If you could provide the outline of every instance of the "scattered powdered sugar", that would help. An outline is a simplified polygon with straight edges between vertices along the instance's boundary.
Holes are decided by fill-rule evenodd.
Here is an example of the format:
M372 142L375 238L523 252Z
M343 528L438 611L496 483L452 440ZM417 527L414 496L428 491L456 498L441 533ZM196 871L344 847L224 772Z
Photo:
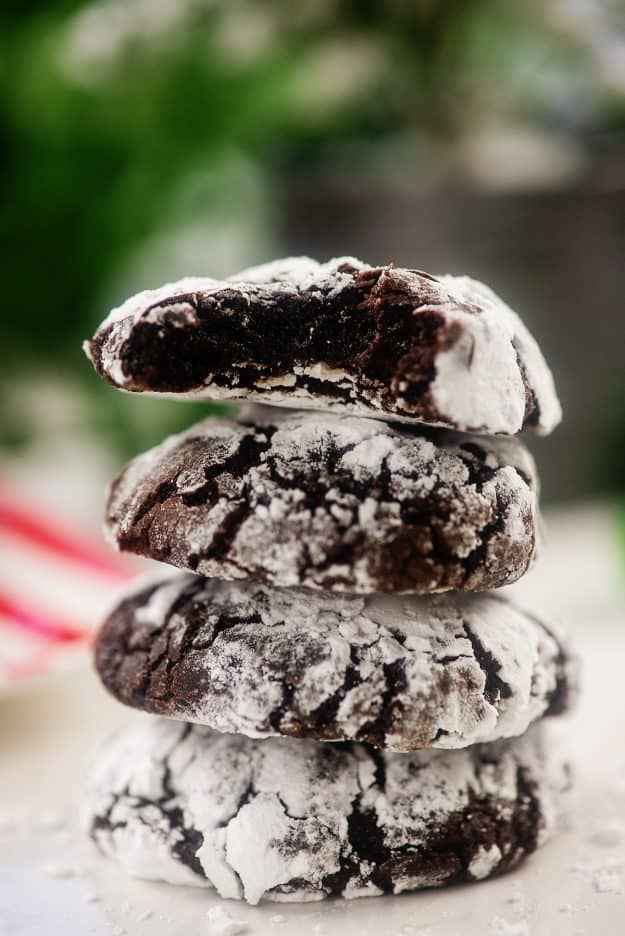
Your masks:
M110 743L93 771L89 806L94 819L92 834L102 852L115 858L133 876L178 883L213 884L223 898L243 898L252 904L264 897L275 900L317 900L332 892L337 873L349 869L338 889L348 897L380 894L371 877L378 860L376 848L367 856L369 835L355 852L348 834L348 817L368 815L375 841L384 843L386 867L395 893L440 883L450 874L456 880L461 869L454 849L446 874L440 863L440 841L450 818L452 839L457 843L459 811L470 809L476 798L491 805L502 825L499 840L503 851L521 846L516 837L506 844L506 829L515 829L514 804L525 795L517 783L532 783L534 821L542 842L553 829L553 801L566 784L565 772L536 728L513 742L449 752L418 752L410 755L384 754L374 757L368 747L354 744L350 749L287 739L251 740L165 720L150 719ZM483 844L471 836L466 841L467 865ZM419 866L412 870L404 860L406 849L420 852ZM428 839L435 828L437 842L429 867Z
M622 875L615 870L609 867L595 869L592 876L592 884L593 888L597 893L604 894L616 894L620 895L624 893L624 883Z
M526 920L514 921L510 922L503 918L496 916L491 920L490 929L494 936L531 936L529 925Z
M245 921L235 919L230 912L222 907L217 905L209 909L206 914L207 922L207 931L210 936L235 936L249 931L249 926Z

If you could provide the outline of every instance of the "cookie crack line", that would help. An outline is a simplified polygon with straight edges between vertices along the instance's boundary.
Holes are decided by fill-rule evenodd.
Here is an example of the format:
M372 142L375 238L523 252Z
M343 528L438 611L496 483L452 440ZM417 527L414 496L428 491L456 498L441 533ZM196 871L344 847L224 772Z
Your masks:
M463 619L462 624L465 634L471 645L475 659L485 675L484 696L490 705L495 705L498 700L511 698L512 690L509 684L500 677L501 663L495 659L491 653L484 646L475 632L466 619Z
M490 434L513 434L527 427L543 433L551 431L562 416L550 372L537 345L518 316L487 287L466 277L438 276L392 266L372 267L353 258L338 258L322 265L306 258L296 258L272 264L254 268L228 280L188 279L131 298L104 321L85 349L99 374L115 386L134 392L179 394L189 398L255 399L288 406L296 402L318 409L333 407L358 414L419 421Z
M179 498L186 507L201 507L214 499L217 478L229 475L235 477L250 473L257 465L261 464L263 456L271 449L271 439L277 428L269 426L265 429L253 435L248 435L239 440L237 451L220 462L204 467L205 483L189 492L180 492L174 481L164 481L153 495L148 495L138 508L135 519L136 524L153 511L155 507L164 505ZM232 508L214 534L209 553L213 559L226 554L240 527L251 511L251 506L243 488L239 501L233 502ZM157 516L152 515L144 535L149 540L153 526L157 521ZM196 552L195 566L204 556L204 552ZM192 436L186 440L188 445L202 440L197 440Z
M362 726L357 733L358 740L366 741L381 747L385 746L385 738L390 732L395 720L395 708L401 709L401 702L398 697L407 687L405 668L405 659L401 658L393 662L383 664L382 668L385 686L381 696L380 707L380 714L373 720Z

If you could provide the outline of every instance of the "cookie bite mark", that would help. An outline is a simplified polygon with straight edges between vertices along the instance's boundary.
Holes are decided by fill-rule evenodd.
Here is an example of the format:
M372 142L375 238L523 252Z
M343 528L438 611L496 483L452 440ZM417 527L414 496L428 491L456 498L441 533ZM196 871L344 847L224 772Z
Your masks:
M161 324L139 321L133 329L132 337L121 346L120 353L121 368L126 380L125 390L140 391L146 383L153 392L161 393L166 392L175 393L184 392L202 386L206 372L207 363L211 355L211 343L202 334L199 328L181 328L165 318Z
M489 434L513 434L528 426L548 433L561 417L551 375L536 344L519 318L487 287L466 277L439 276L393 266L373 267L352 258L338 258L321 264L306 258L293 258L251 269L227 280L188 279L137 295L112 312L85 348L99 373L116 386L135 392L162 393L192 399L249 399L284 406L297 406L436 425Z

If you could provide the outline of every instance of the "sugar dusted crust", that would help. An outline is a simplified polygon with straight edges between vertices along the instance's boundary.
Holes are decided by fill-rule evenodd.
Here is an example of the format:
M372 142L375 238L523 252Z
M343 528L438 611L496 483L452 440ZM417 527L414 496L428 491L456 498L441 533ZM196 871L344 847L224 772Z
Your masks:
M225 281L194 277L134 296L109 315L85 347L98 372L112 384L127 391L164 394L189 399L243 399L396 420L405 419L479 433L512 435L527 427L546 434L560 421L561 413L550 372L537 345L519 317L486 286L467 277L434 277L419 271L387 267L373 268L349 256L322 263L306 258L290 258L244 271Z
M453 748L522 734L536 718L565 711L574 685L574 667L565 646L548 626L492 593L421 597L345 596L302 589L282 589L250 583L227 583L179 573L155 585L133 591L116 606L101 629L96 646L96 666L104 684L119 701L146 711L253 737L282 735L328 741L356 740L401 753L426 747Z
M100 850L121 864L129 875L147 879L215 887L223 898L244 899L253 905L260 900L311 901L338 894L349 898L407 891L462 881L476 881L512 868L544 842L554 830L560 793L567 787L567 771L537 727L513 742L478 745L459 751L425 751L412 754L389 754L358 744L333 745L290 739L253 740L169 721L152 719L112 741L103 751L91 777L88 810L91 833Z
M255 580L282 586L304 586L345 592L432 592L453 589L479 590L508 584L523 575L535 555L537 523L536 478L532 459L518 440L474 437L420 427L395 426L376 420L252 407L241 414L238 424L208 419L132 461L111 486L106 517L108 536L117 547L211 577Z

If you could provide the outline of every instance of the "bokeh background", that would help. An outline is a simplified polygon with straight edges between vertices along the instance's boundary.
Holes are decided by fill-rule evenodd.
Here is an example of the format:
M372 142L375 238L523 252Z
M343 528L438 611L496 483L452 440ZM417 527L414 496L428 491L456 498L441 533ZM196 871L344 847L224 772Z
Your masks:
M190 273L219 276L278 255L306 252L321 259L344 253L436 271L464 272L485 279L520 311L538 336L556 373L567 418L560 431L539 445L545 499L569 499L625 487L625 380L622 356L625 339L625 8L619 0L308 0L58 0L54 3L5 0L1 16L2 300L1 444L6 452L29 446L73 448L79 438L111 448L120 460L199 416L192 407L123 397L96 380L79 347L109 308L133 292Z
M125 459L198 419L211 405L189 405L120 394L96 378L80 347L109 309L134 292L189 274L220 276L283 254L356 255L374 264L393 262L436 272L466 273L485 280L520 311L543 346L562 396L566 421L550 439L527 441L539 458L546 506L603 502L618 525L625 488L625 56L625 6L618 0L355 0L124 0L4 0L0 14L1 257L0 480L0 619L13 600L18 576L15 540L2 540L6 524L22 543L62 540L70 555L85 531L97 538L105 484ZM26 575L21 586L34 599L43 591ZM57 617L76 604L58 595Z

